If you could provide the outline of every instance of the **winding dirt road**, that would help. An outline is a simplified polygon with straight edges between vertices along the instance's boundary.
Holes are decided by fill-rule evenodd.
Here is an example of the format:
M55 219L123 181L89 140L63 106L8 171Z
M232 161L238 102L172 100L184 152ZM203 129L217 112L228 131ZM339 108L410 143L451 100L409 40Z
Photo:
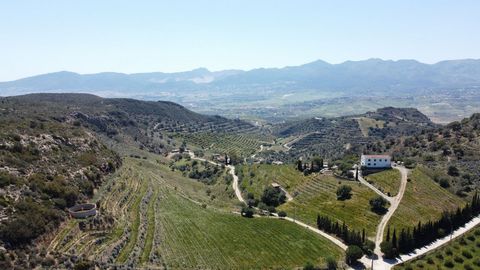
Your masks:
M374 258L362 257L360 261L366 267L371 267L376 270L389 270L395 265L413 259L437 248L450 241L451 239L462 235L474 227L480 224L480 216L475 218L464 226L456 230L452 235L438 240L425 247L416 250L410 254L402 255L399 259L391 260L387 260L383 259L380 245L383 240L384 231L389 221L398 207L402 199L406 189L409 170L402 166L393 167L401 172L401 182L398 194L394 197L389 197L367 182L359 175L360 182L368 187L378 194L386 199L390 202L390 206L387 212L382 218L377 228L375 242ZM320 235L328 239L342 249L346 251L347 247L341 240L329 234L314 227L297 220L290 217L279 218L277 214L273 214L275 218L282 219L294 223ZM232 186L235 192L236 197L240 202L245 203L243 196L239 187L239 181L238 177L235 173L235 167L228 164L229 173L233 176ZM204 161L220 166L222 164L201 158L196 157L192 151L188 150L190 157L197 160Z
M232 165L228 165L227 167L229 168L229 172L233 178L232 185L233 188L235 192L237 198L240 202L245 203L245 201L242 196L242 194L239 187L239 181L238 177L235 173L235 167Z
M273 215L275 219L276 218L282 219L296 224L314 232L326 238L335 244L342 249L345 250L347 249L347 246L340 240L329 234L318 229L314 227L292 218L288 217L284 217L282 218L278 217L278 215L274 213ZM242 193L239 187L239 179L235 172L235 166L231 165L226 166L229 170L230 175L233 177L232 186L235 192L236 197L240 202L245 203ZM191 158L201 161L206 161L216 165L220 165L222 164L207 160L202 158L196 157L193 151L187 150L187 151ZM289 196L287 200L293 200L293 197Z
M375 239L375 243L376 245L374 253L380 258L381 258L383 254L380 250L380 245L383 240L384 231L386 226L387 226L388 222L398 207L402 199L405 192L407 183L408 175L408 170L404 167L397 166L393 167L401 172L401 182L399 190L397 195L389 200L390 202L390 206L386 214L382 218L377 228L377 231Z
M381 196L385 199L390 203L393 203L394 199L394 197L390 197L385 194L378 189L374 186L364 179L360 171L359 170L358 181L369 188L376 193ZM353 171L354 173L355 175L355 171Z

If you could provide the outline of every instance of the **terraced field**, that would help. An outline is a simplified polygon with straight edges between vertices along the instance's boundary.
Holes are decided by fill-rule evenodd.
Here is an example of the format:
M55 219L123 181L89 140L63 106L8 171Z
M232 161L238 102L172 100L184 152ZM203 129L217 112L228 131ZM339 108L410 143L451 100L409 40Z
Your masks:
M465 201L447 190L442 188L436 183L425 173L421 167L418 167L411 171L405 192L402 201L389 222L389 227L396 228L398 232L403 228L411 227L417 225L419 221L424 222L431 220L435 220L439 218L444 210L455 210L459 206L463 206Z
M184 140L189 147L192 145L211 153L223 154L226 153L230 154L233 153L238 156L245 157L255 153L259 149L262 142L256 135L242 134L234 134L200 133L185 133L176 135L180 140Z
M65 223L49 247L50 252L64 253L81 255L97 261L101 267L124 265L134 268L209 269L256 269L270 267L284 267L293 268L303 265L307 260L322 265L327 255L342 261L343 252L327 240L290 222L272 218L258 218L248 219L232 213L228 210L236 208L234 199L214 199L206 193L208 185L183 177L180 172L173 172L160 160L152 159L150 155L148 159L125 158L122 167L97 194L95 199L100 206L101 215L85 220L70 220Z
M320 156L333 158L342 156L341 153L348 148L348 145L361 145L370 141L370 139L363 136L357 122L351 119L328 125L315 131L302 138L290 145L294 150L306 154L311 153L315 153Z
M480 269L480 227L477 226L463 236L452 241L442 247L426 254L419 258L401 265L394 267L395 270L422 269L430 270L443 269L457 269L476 270Z
M386 170L368 175L363 177L381 191L386 194L390 196L396 196L398 192L400 185L401 179L401 175L399 171L394 169Z
M332 220L337 220L340 224L344 222L349 227L359 231L365 229L368 237L373 237L377 226L382 216L374 213L370 209L369 200L377 195L373 191L362 185L357 182L343 180L330 176L319 176L296 187L293 192L299 194L293 200L279 207L278 210L283 210L287 212L288 216L296 218L310 225L316 225L316 218L318 214L329 216ZM352 187L352 198L344 201L337 200L336 195L336 190L341 185L347 185Z
M246 122L238 120L231 120L220 117L215 116L206 118L197 114L193 115L198 119L192 119L192 115L187 115L189 114L181 111L179 113L184 115L186 119L181 123L177 120L171 119L161 119L160 122L156 122L153 129L159 131L173 132L190 133L219 132L219 131L232 134L245 133L258 131L256 127Z

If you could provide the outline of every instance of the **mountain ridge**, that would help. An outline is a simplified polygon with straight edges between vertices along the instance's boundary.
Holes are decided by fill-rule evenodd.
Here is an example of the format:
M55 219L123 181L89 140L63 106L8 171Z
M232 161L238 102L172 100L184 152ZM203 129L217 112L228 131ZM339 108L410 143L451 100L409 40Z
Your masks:
M38 75L0 83L0 90L8 95L52 91L76 92L81 91L115 91L125 96L136 91L153 93L160 91L170 90L185 91L219 89L235 87L240 89L249 86L260 86L265 88L278 89L285 88L284 84L293 89L341 90L348 92L357 92L361 89L368 89L376 91L394 91L400 89L404 91L411 91L415 89L443 87L459 87L480 84L480 59L445 60L432 64L425 64L413 59L399 60L384 60L376 58L371 58L363 61L347 61L337 64L331 64L322 60L313 61L302 65L277 68L261 68L249 70L231 70L211 71L205 68L199 68L189 71L169 73L158 72L134 73L105 72L88 74L81 74L69 71L62 71Z

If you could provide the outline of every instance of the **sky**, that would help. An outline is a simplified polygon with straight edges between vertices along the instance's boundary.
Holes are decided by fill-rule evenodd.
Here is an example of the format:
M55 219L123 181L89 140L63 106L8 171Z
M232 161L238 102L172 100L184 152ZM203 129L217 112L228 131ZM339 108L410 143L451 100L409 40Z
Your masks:
M298 65L321 59L331 63L372 58L393 59L415 59L429 64L448 59L480 58L480 1L453 0L449 1L439 0L358 1L280 0L167 1L51 0L40 1L36 0L0 0L0 81L6 81L39 74L66 70L81 73L93 73L107 71L130 73L159 71L174 72L203 67L213 70L234 69L250 69L262 67L280 67Z

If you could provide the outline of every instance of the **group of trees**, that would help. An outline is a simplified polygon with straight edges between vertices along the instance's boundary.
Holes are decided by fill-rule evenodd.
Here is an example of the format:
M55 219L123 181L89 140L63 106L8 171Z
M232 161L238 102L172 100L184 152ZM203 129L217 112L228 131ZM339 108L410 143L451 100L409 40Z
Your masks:
M362 246L366 239L365 230L363 230L360 232L354 230L350 230L344 222L341 226L337 221L333 222L329 217L325 216L317 215L317 227L321 230L325 231L325 232L333 234L342 239L346 244L351 245L357 245Z
M244 217L253 217L254 212L254 207L258 207L259 209L268 211L272 213L276 212L275 208L286 201L286 195L281 189L272 187L265 188L260 201L256 199L253 193L247 193L246 205L247 206L243 207L241 212ZM281 211L277 214L281 217L284 217L288 215L283 211Z
M390 235L390 228L388 228L386 239L381 245L381 248L386 258L393 258L401 254L409 253L415 249L429 244L440 238L445 236L457 229L469 221L474 217L480 214L480 198L476 192L470 203L463 208L458 207L456 211L448 211L444 212L439 220L435 221L430 221L424 224L420 222L414 228L402 229L398 236L395 228L392 235Z
M308 174L316 172L320 172L318 171L322 170L324 161L322 158L318 157L314 157L310 162L311 163L303 163L302 160L297 160L296 167L297 170L302 172L307 175Z
M186 154L180 155L182 154L178 154L173 157L176 162L183 160L184 159L188 161L185 163L180 163L180 165L176 165L174 161L170 164L171 170L178 170L184 173L185 176L187 176L187 172L189 178L197 180L206 184L214 184L219 176L220 177L223 172L223 167L213 165L205 161L201 162L197 160L193 160ZM191 160L191 163L187 162Z
M207 164L202 171L198 166L193 166L192 169L188 175L189 177L190 178L198 180L207 184L213 184L215 181L217 176L221 173L221 169L217 166Z
M349 246L346 253L346 262L349 264L353 264L365 254L367 255L371 255L375 247L374 243L366 238L366 234L365 230L360 231L350 230L344 222L341 226L337 221L333 222L329 217L325 216L317 215L317 227L321 230L335 235L344 241Z
M286 195L285 194L280 188L268 187L266 187L262 195L261 200L265 205L270 206L276 207L280 205L281 204L285 203L286 199Z

